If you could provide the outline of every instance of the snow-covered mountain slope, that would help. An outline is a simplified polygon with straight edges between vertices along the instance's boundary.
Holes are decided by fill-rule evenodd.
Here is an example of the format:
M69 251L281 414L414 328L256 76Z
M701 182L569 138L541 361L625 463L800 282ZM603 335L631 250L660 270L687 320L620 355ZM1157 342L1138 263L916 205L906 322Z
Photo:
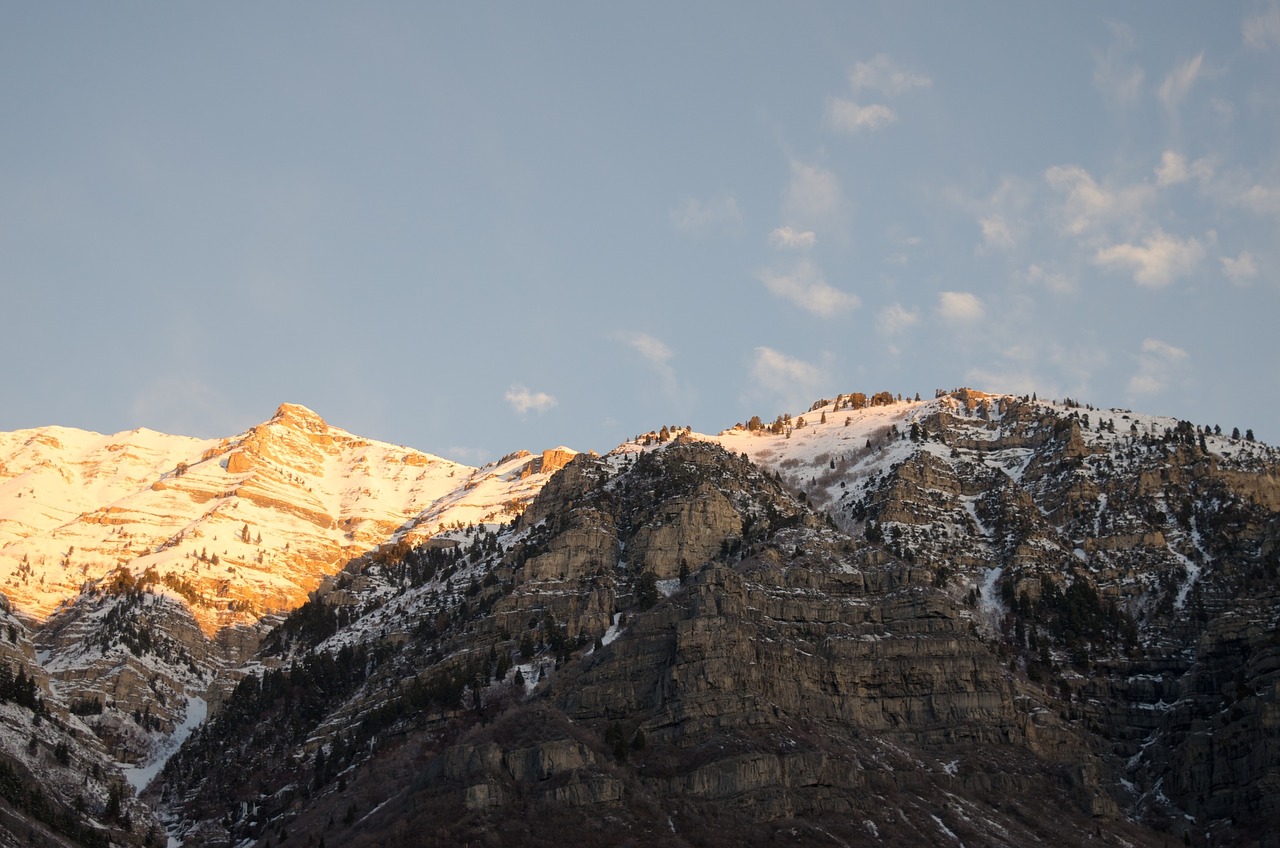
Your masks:
M0 434L0 587L17 610L42 620L79 593L86 583L108 579L120 568L183 599L207 634L298 606L325 575L337 571L349 558L399 538L420 539L448 528L478 522L501 523L514 517L550 474L573 454L567 449L546 452L545 460L522 451L481 469L399 446L363 439L329 425L305 407L285 403L270 420L230 439L202 440L139 430L107 436L59 427Z

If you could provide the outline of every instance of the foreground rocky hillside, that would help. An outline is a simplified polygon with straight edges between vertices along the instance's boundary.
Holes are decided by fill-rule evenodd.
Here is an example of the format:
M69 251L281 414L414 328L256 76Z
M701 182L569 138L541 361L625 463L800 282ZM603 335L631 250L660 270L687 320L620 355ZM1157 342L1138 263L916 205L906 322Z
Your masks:
M0 833L16 844L45 844L328 845L562 844L1031 845L1280 845L1280 602L1280 455L1237 432L1129 412L957 389L924 401L854 393L820 401L803 413L750 421L711 437L664 426L602 457L560 451L513 455L485 469L455 469L454 487L426 492L435 467L347 446L340 467L368 469L330 528L364 526L307 577L308 600L211 619L144 557L111 567L43 619L14 603L2 651L23 685L0 686L0 763L41 788L40 799L0 788ZM255 432L225 444L223 474L264 474L263 450L246 447ZM413 516L377 524L366 497L417 492ZM284 407L268 426L308 432L284 440L315 446L315 416ZM301 487L330 492L338 475L319 464ZM26 532L24 544L39 548L48 529Z

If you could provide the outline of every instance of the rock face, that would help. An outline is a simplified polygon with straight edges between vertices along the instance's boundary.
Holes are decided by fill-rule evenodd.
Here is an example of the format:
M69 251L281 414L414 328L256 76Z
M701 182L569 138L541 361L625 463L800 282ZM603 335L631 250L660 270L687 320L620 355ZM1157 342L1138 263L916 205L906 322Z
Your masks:
M152 704L148 722L170 726L201 685L215 707L142 796L184 845L455 845L668 844L1275 845L1280 783L1280 517L1276 451L1169 419L961 390L924 402L895 402L890 394L840 396L766 431L738 428L715 437L651 435L602 457L545 455L513 454L493 466L457 475L450 495L409 520L397 543L352 559L319 581L306 603L238 639L238 674L202 684L237 630L211 640L158 581L115 575L79 595L36 633L24 623L0 654L32 667L51 698L92 693L92 677L111 677L110 704L72 725L106 756L131 758L130 711ZM223 444L208 449L253 478L282 456L278 448ZM330 449L320 425L295 409L291 455ZM411 532L414 521L452 528L426 543ZM444 518L461 503L476 504L467 521Z
M1159 846L1166 835L1129 820L1135 798L1110 743L1022 670L1015 651L980 635L979 619L930 569L851 538L740 456L704 443L684 439L655 451L577 458L551 480L506 536L479 536L468 547L362 570L363 592L387 596L379 586L400 585L400 594L351 624L343 644L383 644L383 659L350 687L339 686L313 721L300 723L276 707L298 699L270 680L229 700L220 716L173 761L151 799L180 812L191 845L266 838L287 823L290 835L331 833L345 844L547 844L565 839L731 845L769 841L923 844L958 838L967 844L1054 845L1108 841ZM217 838L200 810L217 811L233 774L262 774L252 816L223 820ZM279 746L268 753L247 743L260 731L250 715L272 716ZM415 639L385 642L388 627L412 611L423 622ZM291 635L275 645L283 661L312 663L307 645ZM286 788L300 764L319 775L309 800ZM376 809L327 829L325 810ZM940 484L941 468L917 476ZM471 585L450 599L446 587Z

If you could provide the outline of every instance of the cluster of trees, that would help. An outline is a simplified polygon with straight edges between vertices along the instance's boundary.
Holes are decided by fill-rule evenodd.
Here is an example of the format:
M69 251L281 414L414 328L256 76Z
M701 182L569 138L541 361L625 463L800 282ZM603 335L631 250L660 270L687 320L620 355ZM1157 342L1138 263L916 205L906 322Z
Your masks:
M14 703L31 710L39 715L48 716L47 711L39 694L39 689L34 678L27 675L24 667L18 666L16 673L10 665L2 665L0 669L0 702Z
M1101 646L1121 646L1130 651L1136 647L1138 636L1137 624L1131 616L1121 611L1113 600L1102 598L1089 580L1078 574L1064 589L1046 575L1041 575L1038 598L1032 599L1025 591L1015 595L1013 580L1003 581L1000 586L1002 598L1011 611L1004 628L1018 649L1028 648L1033 654L1028 662L1028 675L1037 682L1055 669L1049 651L1052 644L1065 649L1074 665L1082 669L1090 666L1093 652Z

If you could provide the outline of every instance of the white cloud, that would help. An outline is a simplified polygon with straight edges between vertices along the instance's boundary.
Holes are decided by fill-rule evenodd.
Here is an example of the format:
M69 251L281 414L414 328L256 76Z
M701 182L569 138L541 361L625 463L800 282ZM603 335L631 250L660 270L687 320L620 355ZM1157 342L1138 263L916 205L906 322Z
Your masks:
M918 310L911 310L898 303L893 303L881 310L877 318L876 324L878 331L887 336L893 336L903 332L919 323L920 317Z
M1241 194L1238 202L1259 214L1273 214L1280 213L1280 188L1272 186L1264 186L1260 184L1255 184Z
M1157 339L1148 338L1143 341L1141 353L1138 358L1138 371L1129 379L1128 388L1132 393L1140 395L1150 395L1162 392L1173 384L1184 380L1189 356L1186 351Z
M787 223L803 230L808 229L839 228L846 203L839 178L831 171L793 159L790 164L790 178L783 198L783 216Z
M1156 172L1157 178L1157 185L1162 186L1176 185L1186 181L1189 177L1186 157L1173 151L1165 151L1162 156L1161 164L1157 168Z
M938 302L938 313L944 321L954 324L966 324L981 320L985 314L985 308L981 299L972 293L947 291L939 293Z
M844 98L828 97L825 102L824 123L830 129L836 132L848 134L855 134L865 130L875 131L896 122L897 116L893 110L882 104L874 104L863 106Z
M1280 47L1280 6L1274 6L1254 17L1246 18L1242 24L1242 34L1244 43L1249 47L1255 49L1266 49L1271 46Z
M805 260L797 263L788 271L769 269L759 272L758 279L775 295L781 297L820 317L829 318L857 308L861 300L855 295L836 288L827 283L820 269L811 262Z
M1043 286L1046 290L1058 294L1073 294L1077 289L1075 281L1063 273L1048 271L1036 264L1031 264L1028 268L1024 278L1030 283Z
M1162 155L1161 163L1156 167L1157 186L1164 187L1181 184L1193 178L1203 181L1212 177L1214 169L1213 164L1208 158L1202 158L1189 163L1185 156L1174 151L1166 150Z
M1123 24L1114 23L1110 25L1112 33L1112 42L1105 53L1095 55L1093 80L1096 86L1113 105L1120 106L1135 103L1141 93L1145 74L1142 69L1128 61L1128 55L1134 44L1134 38L1131 30Z
M849 82L854 91L866 89L877 91L889 96L897 96L908 92L916 88L929 88L933 82L928 76L903 68L892 61L887 54L878 54L869 61L856 63L849 76Z
M663 393L674 402L687 404L689 400L689 393L681 387L674 368L671 363L674 353L668 345L659 339L646 333L635 331L620 331L613 334L613 338L631 348L647 361L660 380Z
M559 403L555 397L544 392L534 392L522 385L512 385L505 394L505 400L518 415L524 415L531 411L541 414Z
M1008 250L1014 247L1016 242L1012 230L1002 215L994 215L988 217L980 218L979 223L983 238L983 247L1004 250Z
M1243 250L1237 257L1220 257L1224 275L1237 285L1244 285L1258 275L1258 267L1252 254Z
M816 244L816 234L810 230L800 231L790 226L781 226L771 231L769 235L769 244L776 249L810 249Z
M1155 197L1155 188L1145 182L1116 190L1100 184L1083 168L1076 164L1049 167L1043 175L1050 186L1066 195L1060 214L1064 231L1074 235L1081 235L1105 222L1113 220L1131 220L1139 216L1143 210Z
M788 356L765 345L756 348L749 375L755 387L780 398L789 406L802 406L820 395L827 378L823 368L800 359Z
M1181 240L1158 229L1154 234L1144 239L1141 246L1126 243L1098 249L1092 259L1095 264L1105 267L1120 267L1132 270L1134 279L1139 285L1150 288L1162 288L1178 277L1190 274L1204 257L1205 249L1198 240L1192 237Z
M731 194L720 193L705 201L691 197L687 197L669 211L669 219L674 227L686 233L701 234L716 230L733 233L742 222L743 217L736 200Z
M633 331L620 331L614 334L614 338L636 351L653 365L665 365L673 356L671 349L663 342L655 337L641 332Z
M1204 53L1201 52L1191 59L1174 68L1166 77L1157 91L1157 95L1166 108L1172 112L1176 110L1179 105L1202 74Z

